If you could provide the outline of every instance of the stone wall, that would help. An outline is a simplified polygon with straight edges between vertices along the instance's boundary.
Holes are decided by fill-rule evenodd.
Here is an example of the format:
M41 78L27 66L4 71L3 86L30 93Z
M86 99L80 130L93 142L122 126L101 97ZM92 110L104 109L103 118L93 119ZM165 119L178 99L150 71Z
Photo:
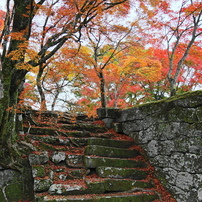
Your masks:
M0 201L3 202L17 202L22 201L20 202L31 201L29 202L34 201L33 181L32 173L31 168L28 161L24 159L23 166L24 164L24 169L20 172L16 170L4 168L0 165Z
M109 114L112 115L112 120L117 123L114 124L120 133L120 129L126 134L134 138L145 150L145 154L155 168L158 177L161 181L170 191L179 202L193 202L202 201L202 122L202 91L194 91L196 92L189 93L162 101L142 105L129 109L121 111L116 109L114 115L109 109L107 113L97 113L105 120L111 119L110 118Z

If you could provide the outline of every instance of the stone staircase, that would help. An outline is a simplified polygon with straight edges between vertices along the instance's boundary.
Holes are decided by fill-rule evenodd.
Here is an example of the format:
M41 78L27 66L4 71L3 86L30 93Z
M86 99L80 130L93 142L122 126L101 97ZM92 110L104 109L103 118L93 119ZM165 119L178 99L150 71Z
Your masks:
M35 197L37 202L49 202L96 201L103 202L107 201L114 202L127 202L132 201L137 202L162 201L162 196L158 191L154 181L151 166L145 161L140 148L134 144L132 139L122 134L118 134L111 130L106 129L104 125L101 121L94 121L87 118L78 116L74 117L49 113L38 114L33 112L26 116L26 120L24 124L24 128L27 133L23 136L27 143L34 150L29 155L29 159L32 169L34 180L34 185Z

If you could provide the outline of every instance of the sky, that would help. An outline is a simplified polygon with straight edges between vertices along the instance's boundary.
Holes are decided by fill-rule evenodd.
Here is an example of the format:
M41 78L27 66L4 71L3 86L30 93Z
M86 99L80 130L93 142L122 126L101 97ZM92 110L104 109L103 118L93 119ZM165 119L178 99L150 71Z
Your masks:
M6 0L0 0L0 8L1 10L5 10Z

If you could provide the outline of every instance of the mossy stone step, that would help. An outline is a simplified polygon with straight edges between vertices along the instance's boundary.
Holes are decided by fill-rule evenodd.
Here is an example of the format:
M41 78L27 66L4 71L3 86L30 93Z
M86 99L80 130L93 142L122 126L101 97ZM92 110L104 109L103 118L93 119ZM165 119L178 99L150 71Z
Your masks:
M62 183L64 184L52 184L49 189L48 192L49 194L54 195L77 195L84 194L86 191L86 186L83 184L79 184L75 183L71 184L66 184Z
M67 183L56 184L52 184L48 190L49 194L54 195L71 195L92 194L101 194L113 192L128 192L138 191L145 192L149 191L145 188L150 188L153 186L149 183L131 180L110 179L106 179L102 180L98 179L89 179L87 180L79 180L81 181L75 183L73 180L69 181L69 185L67 180Z
M55 196L44 196L38 197L37 202L78 202L119 202L151 202L157 199L159 199L158 195L153 193L141 193L143 194L135 193L129 193L131 194L117 195L112 195L108 194L100 196L98 195L82 196L59 196L61 197Z
M66 156L66 162L69 167L74 168L82 168L84 167L83 160L83 155L81 154L76 155L78 154L70 154Z
M79 179L83 179L86 175L88 172L89 174L89 170L85 169L70 169L66 170L66 172L52 172L51 177L52 181L53 179L56 180L65 182L67 180Z
M107 131L106 127L98 125L88 123L88 124L83 123L80 123L76 124L62 124L61 127L62 129L67 130L78 130L83 131L83 130L95 133L103 133Z
M98 138L89 138L87 143L89 144L87 145L97 145L110 147L123 148L128 148L133 145L133 141L119 140L112 139Z
M85 155L93 155L105 157L109 157L126 158L132 158L139 155L140 154L137 150L133 150L118 148L109 147L96 145L87 145L85 149Z
M151 188L152 184L150 183L133 180L127 179L102 179L90 178L92 179L81 180L74 182L74 180L70 180L65 183L66 182L59 184L55 184L53 183L48 190L49 194L54 195L70 195L91 194L101 194L113 192L122 192L126 191L128 192L132 192L137 189L142 191L146 191L146 188Z
M74 137L72 138L56 136L42 135L28 135L27 137L34 140L39 141L50 144L54 145L58 145L73 146L71 145L76 146L86 146L87 144L87 142L88 138L74 138Z
M126 167L129 168L143 168L147 167L147 164L143 161L139 161L127 159L115 158L102 157L88 156L84 156L84 166L88 168L95 168L101 166L119 167L122 168Z
M127 179L96 179L92 178L94 179L86 179L86 183L88 187L88 189L91 188L91 190L95 190L96 192L97 186L98 185L103 188L100 189L104 190L104 193L109 192L121 192L128 191L128 192L134 189L135 188L140 188L144 189L147 188L151 188L153 187L151 183L147 182L140 181Z
M109 178L126 179L132 179L141 180L146 179L147 175L148 175L146 171L144 171L136 169L127 168L123 168L109 167L101 166L96 168L96 172L99 177L105 178Z
M38 135L47 135L54 136L58 134L56 132L57 130L53 128L39 127L34 127L28 128L30 127L24 127L24 131L29 134Z
M25 131L30 134L35 135L42 135L57 136L59 135L67 137L79 137L81 138L86 137L90 137L90 132L88 131L78 131L80 130L76 131L77 130L73 131L62 131L62 132L56 129L52 128L39 127L35 127L27 128L29 127L24 127Z

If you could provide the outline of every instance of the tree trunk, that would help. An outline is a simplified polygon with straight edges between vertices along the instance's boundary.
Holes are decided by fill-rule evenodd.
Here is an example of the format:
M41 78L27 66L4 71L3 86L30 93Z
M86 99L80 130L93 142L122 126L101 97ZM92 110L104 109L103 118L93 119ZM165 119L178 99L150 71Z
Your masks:
M39 68L39 72L38 72L36 81L37 83L37 87L40 97L40 110L45 111L47 110L45 95L43 91L42 85L41 84L41 80L43 72L44 69L42 65L40 65Z
M170 88L170 96L175 96L176 94L176 83L174 79L173 78L169 78Z
M106 108L106 97L105 93L106 95L105 88L105 81L104 76L102 70L100 73L99 71L100 85L100 90L101 102L101 106L102 108Z
M16 82L16 87L12 90L13 77L11 73L12 66L7 59L7 63L4 63L1 74L1 89L0 89L2 93L0 101L0 156L3 157L1 160L0 164L4 166L5 167L16 168L20 165L17 165L18 160L19 156L19 153L17 149L17 143L16 145L17 135L15 126L16 116L16 111L18 96L17 84Z
M24 55L17 60L12 60L9 56L8 58L9 53L18 49L18 45L24 41L11 38L7 46L3 46L4 50L1 58L0 79L0 141L0 155L1 159L0 164L5 167L10 168L16 169L20 169L19 160L20 154L18 150L17 141L18 136L16 130L16 115L18 96L18 89L25 76L27 72L26 70L16 68L16 65L24 62ZM13 21L9 21L14 23L12 24L6 24L8 31L12 26L12 33L19 32L23 33L24 38L28 40L30 35L30 31L29 27L31 23L32 18L27 17L27 14L33 12L28 8L33 4L34 0L23 0L25 1L18 0L14 0L13 10Z

